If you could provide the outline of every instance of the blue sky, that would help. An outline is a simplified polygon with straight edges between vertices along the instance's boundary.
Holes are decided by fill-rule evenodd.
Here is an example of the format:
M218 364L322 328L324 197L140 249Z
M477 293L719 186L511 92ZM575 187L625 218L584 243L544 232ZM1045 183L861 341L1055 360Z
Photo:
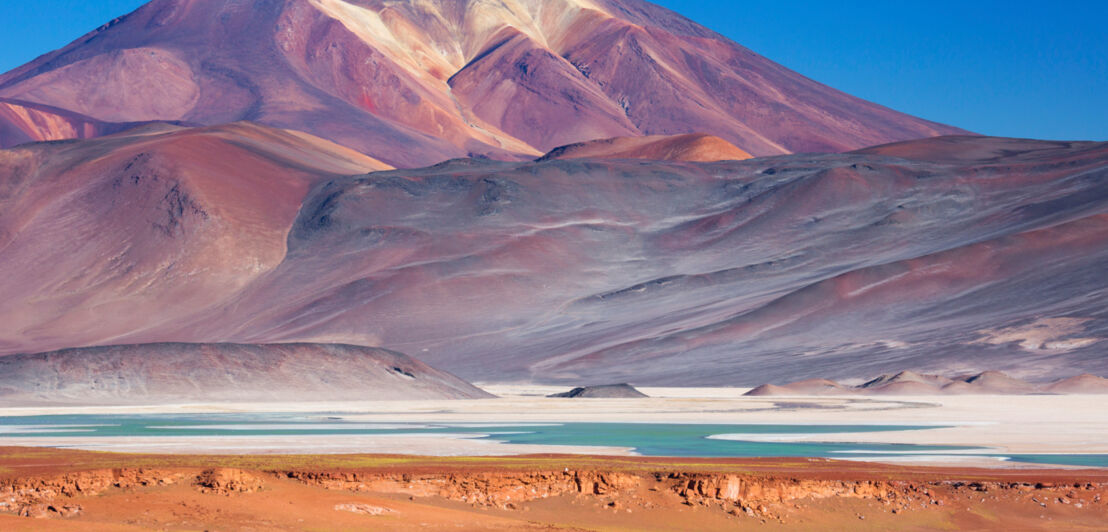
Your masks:
M1035 2L1020 0L837 1L793 0L654 0L725 35L743 45L802 74L849 93L915 115L991 135L1062 139L1108 140L1108 1ZM0 71L6 71L73 40L96 27L145 3L141 0L0 0Z

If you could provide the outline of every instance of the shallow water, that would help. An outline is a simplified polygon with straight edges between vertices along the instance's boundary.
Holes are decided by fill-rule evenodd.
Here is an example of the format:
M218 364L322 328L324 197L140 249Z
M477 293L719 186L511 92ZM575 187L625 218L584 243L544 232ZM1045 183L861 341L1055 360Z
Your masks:
M124 415L87 415L0 417L0 438L54 438L58 447L65 447L65 438L128 437L253 436L356 435L459 435L511 444L589 446L628 448L643 456L698 457L777 457L872 458L945 456L960 455L1000 458L1029 463L1108 467L1108 455L1002 455L979 448L928 445L771 441L766 439L788 440L790 435L832 434L936 429L941 427L910 425L792 425L613 423L374 423L346 421L342 413L300 414L266 414Z

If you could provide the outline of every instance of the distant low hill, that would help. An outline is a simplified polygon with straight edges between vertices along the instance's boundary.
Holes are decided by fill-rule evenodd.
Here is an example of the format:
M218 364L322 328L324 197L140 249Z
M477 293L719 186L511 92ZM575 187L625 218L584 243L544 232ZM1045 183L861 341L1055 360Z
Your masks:
M956 395L960 394L1009 395L1040 393L1065 394L1108 394L1108 379L1087 374L1060 380L1045 385L1036 385L1007 375L996 370L973 375L950 378L938 375L921 374L909 371L904 371L896 374L884 375L857 386L846 386L833 381L816 379L800 381L782 385L765 384L747 392L746 396L833 395Z
M48 405L92 405L214 401L267 402L457 399L487 398L491 395L458 378L402 354L386 350L344 345L322 344L284 344L264 345L164 343L160 344L96 347L0 357L0 401L7 405L39 404Z
M556 398L646 398L647 396L629 384L625 384L600 385L594 386L578 387L566 392L549 395L549 397Z

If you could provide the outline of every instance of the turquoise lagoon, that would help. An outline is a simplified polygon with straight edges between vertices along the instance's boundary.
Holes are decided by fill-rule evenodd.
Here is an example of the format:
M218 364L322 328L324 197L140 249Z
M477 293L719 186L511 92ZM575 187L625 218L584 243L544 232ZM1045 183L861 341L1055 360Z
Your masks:
M911 425L785 425L729 424L615 423L421 423L368 422L347 420L345 413L293 414L260 414L67 415L0 417L0 437L16 444L20 438L50 438L54 447L65 448L67 438L128 437L248 436L363 435L452 435L493 440L509 445L518 444L593 446L629 448L644 456L689 457L801 457L878 459L896 457L965 455L1001 458L1024 463L1108 467L1108 455L1007 455L980 448L922 445L787 441L790 435L801 435L926 430L940 427Z

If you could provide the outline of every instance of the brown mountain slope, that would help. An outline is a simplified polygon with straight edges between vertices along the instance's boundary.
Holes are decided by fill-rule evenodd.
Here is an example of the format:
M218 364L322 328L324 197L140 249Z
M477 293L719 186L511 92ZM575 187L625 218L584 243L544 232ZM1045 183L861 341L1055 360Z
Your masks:
M754 155L849 150L882 143L959 132L954 128L924 121L852 97L798 75L670 11L639 0L513 0L505 3L476 0L277 0L263 3L220 0L154 0L130 15L117 19L66 47L0 76L0 96L53 106L106 122L176 120L207 125L242 120L307 131L401 167L421 166L472 153L506 159L535 156L565 144L618 136L669 135L702 132L717 136ZM28 138L51 138L44 133L31 133Z

